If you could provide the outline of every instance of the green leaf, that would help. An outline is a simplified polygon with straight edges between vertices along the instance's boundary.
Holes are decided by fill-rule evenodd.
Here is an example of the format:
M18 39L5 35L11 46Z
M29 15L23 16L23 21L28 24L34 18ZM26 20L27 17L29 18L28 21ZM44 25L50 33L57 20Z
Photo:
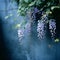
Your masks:
M41 0L36 0L36 5L38 5L42 3Z
M23 0L27 3L30 1L28 0Z
M20 13L21 11L22 10L17 10L17 13Z
M60 6L52 6L51 9L52 10L55 8L60 8Z
M9 17L10 16L5 16L5 19L8 19Z
M55 42L59 42L60 41L57 37L57 39L55 39Z
M22 7L21 10L24 10L25 8L26 7Z
M33 3L32 1L29 5L29 6L33 6L35 4L35 0Z
M20 28L21 26L21 24L16 24L15 28Z

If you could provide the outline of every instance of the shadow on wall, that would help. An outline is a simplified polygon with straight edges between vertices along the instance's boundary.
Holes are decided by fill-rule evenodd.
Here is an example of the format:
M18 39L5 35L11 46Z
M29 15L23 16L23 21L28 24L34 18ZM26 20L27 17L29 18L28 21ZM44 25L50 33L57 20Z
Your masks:
M0 19L0 60L11 60L10 57L10 52L5 45L4 39L5 41L3 31L3 27L1 17Z

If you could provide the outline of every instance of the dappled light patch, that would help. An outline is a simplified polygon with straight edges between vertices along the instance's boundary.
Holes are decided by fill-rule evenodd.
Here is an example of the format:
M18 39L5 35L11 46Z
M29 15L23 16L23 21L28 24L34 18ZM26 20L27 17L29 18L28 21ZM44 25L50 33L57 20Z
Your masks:
M52 46L53 45L49 44L48 47L51 48Z

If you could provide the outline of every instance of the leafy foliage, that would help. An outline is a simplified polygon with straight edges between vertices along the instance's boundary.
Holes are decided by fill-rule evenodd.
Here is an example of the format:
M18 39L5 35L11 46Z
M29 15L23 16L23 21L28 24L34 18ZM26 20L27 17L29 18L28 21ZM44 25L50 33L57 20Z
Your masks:
M58 5L59 0L14 0L19 3L18 13L20 13L22 15L26 15L27 11L31 10L33 7L38 7L39 10L41 10L41 9L46 11L47 9L51 9L52 6L56 7L56 5Z
M56 39L55 40L56 43L60 41L58 38Z

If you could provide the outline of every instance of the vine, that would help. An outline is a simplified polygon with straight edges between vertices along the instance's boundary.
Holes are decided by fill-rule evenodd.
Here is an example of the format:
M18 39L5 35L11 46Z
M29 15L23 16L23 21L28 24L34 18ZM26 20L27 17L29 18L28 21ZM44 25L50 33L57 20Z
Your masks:
M18 4L18 9L17 13L22 16L25 16L29 13L31 13L31 17L33 21L34 20L38 21L37 31L38 33L38 37L42 38L44 33L45 33L45 30L47 26L46 24L49 23L49 28L51 35L51 37L53 37L55 41L60 39L56 39L54 38L56 34L56 22L53 16L52 12L54 9L55 8L60 8L60 3L59 5L60 1L58 0L13 0L16 1ZM8 18L8 16L4 17L7 18ZM50 16L51 13L52 16Z

